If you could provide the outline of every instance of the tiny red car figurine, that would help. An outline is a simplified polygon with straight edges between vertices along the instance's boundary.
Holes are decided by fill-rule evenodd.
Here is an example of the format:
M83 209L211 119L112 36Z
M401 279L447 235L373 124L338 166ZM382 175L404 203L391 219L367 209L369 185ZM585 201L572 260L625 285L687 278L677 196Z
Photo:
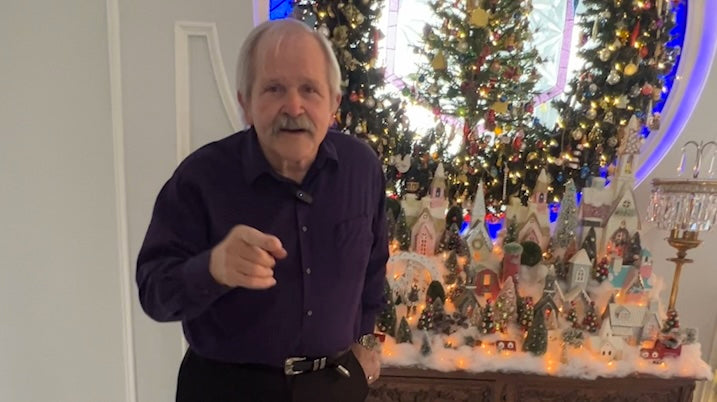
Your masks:
M666 340L657 339L653 348L640 348L640 355L645 359L650 359L655 364L663 363L662 362L664 358L672 358L679 357L681 353L681 349L682 345L675 339L664 339Z

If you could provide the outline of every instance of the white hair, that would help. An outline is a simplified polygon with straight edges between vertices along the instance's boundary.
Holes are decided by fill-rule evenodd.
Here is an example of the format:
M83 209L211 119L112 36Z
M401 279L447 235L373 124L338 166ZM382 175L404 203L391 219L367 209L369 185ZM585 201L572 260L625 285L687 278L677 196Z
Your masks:
M310 35L316 40L324 54L326 62L329 88L332 96L341 95L341 74L338 62L332 48L331 42L322 34L312 29L302 22L294 19L287 18L281 20L267 21L260 24L251 31L242 46L238 57L236 73L236 84L238 93L245 99L250 99L252 85L255 78L255 68L256 48L266 33L275 36L277 49L285 37L299 33L305 33Z

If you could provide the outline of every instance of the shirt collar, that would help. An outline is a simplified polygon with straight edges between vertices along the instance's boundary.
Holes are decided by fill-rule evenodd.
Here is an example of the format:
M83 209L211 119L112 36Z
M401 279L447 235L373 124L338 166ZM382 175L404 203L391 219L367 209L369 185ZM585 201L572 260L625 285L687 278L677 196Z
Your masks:
M241 154L241 162L245 178L248 183L252 183L261 175L266 174L277 176L273 169L266 158L259 144L256 131L253 125L249 129L239 134L248 136L243 143ZM329 160L337 164L339 159L332 137L334 135L342 135L330 129L326 136L318 148L317 156L309 170L314 170L323 168Z

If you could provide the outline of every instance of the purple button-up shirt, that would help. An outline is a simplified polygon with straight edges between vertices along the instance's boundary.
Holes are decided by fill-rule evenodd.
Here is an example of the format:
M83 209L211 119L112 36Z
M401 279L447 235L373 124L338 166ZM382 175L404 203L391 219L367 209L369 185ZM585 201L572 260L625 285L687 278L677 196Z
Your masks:
M355 138L330 130L303 182L299 185L276 174L262 153L254 129L249 129L200 148L183 161L159 193L148 230L137 262L137 280L141 304L148 315L159 321L182 321L185 335L192 349L202 356L229 362L263 364L280 367L287 357L300 356L321 357L344 350L361 335L373 332L376 315L384 305L383 286L388 253L384 211L385 187L380 162L368 146ZM279 237L289 257L278 261L274 271L277 284L267 290L233 289L218 284L208 272L210 250L225 237L231 228L240 223Z

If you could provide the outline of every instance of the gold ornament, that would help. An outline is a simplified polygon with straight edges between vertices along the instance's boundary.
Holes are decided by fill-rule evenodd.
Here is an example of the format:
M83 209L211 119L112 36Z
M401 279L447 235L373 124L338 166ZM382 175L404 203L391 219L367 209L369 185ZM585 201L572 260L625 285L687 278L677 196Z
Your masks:
M433 59L431 63L432 66L434 70L439 71L445 70L447 66L446 63L446 59L442 51L439 51Z
M635 64L631 62L625 66L624 71L623 71L625 76L630 76L634 75L637 71L638 70L638 66Z
M471 13L469 21L471 25L477 27L482 28L487 26L489 21L489 15L485 9L479 8L475 8Z
M335 27L333 33L332 41L335 43L338 48L344 48L348 46L348 42L349 30L347 26L343 25L338 25L340 26Z
M610 59L612 52L608 49L610 48L603 48L598 52L598 56L601 61L606 62Z
M606 79L606 82L610 85L614 85L620 82L621 78L617 70L613 69L611 71Z
M621 95L621 96L617 98L616 107L620 109L624 109L627 107L628 101L628 97L625 95Z
M502 127L499 126L494 129L494 132L496 136L501 136L499 135L503 134L503 130Z
M499 114L503 114L507 113L508 109L508 103L506 102L495 102L491 107L495 112Z
M532 152L530 152L527 156L527 161L529 162L534 160L538 158L538 153L534 151Z
M351 24L356 25L360 25L365 21L365 17L360 11L354 4L349 4L342 7L342 11Z

